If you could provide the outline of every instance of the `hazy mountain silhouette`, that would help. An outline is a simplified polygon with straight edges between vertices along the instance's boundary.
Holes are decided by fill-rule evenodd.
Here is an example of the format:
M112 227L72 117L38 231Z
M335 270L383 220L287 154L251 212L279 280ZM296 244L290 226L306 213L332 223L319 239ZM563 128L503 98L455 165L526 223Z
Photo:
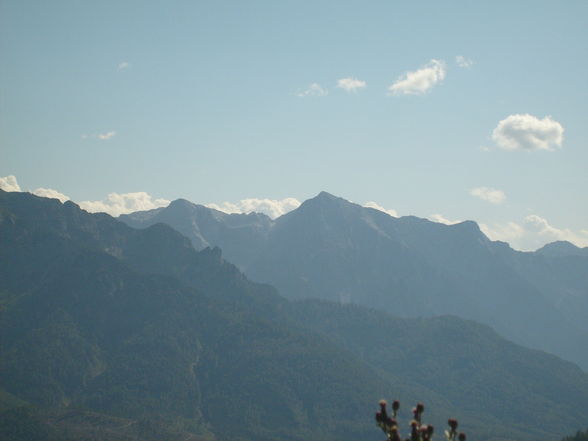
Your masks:
M580 248L571 243L567 241L558 241L547 244L536 251L536 253L544 256L553 257L583 256L588 258L588 247Z
M477 439L544 439L560 437L584 423L588 406L588 376L574 365L538 351L528 350L506 341L486 327L452 317L429 319L401 319L360 307L312 301L291 303L280 297L273 287L253 283L222 257L219 248L195 252L188 239L163 224L137 231L105 215L86 213L70 202L64 204L28 194L0 192L0 284L2 352L0 367L0 429L20 427L38 431L38 439L55 439L55 429L64 440L83 433L89 439L117 440L205 438L255 440L312 440L373 438L379 435L371 420L376 401L383 396L402 399L402 417L407 419L410 406L418 399L427 402L427 420L440 427L449 415L456 416ZM22 410L22 400L41 407L37 410Z
M383 394L393 393L389 381L342 349L309 332L292 325L286 326L272 312L283 301L272 288L251 283L233 266L222 260L219 249L207 249L197 254L187 239L163 224L137 231L106 215L90 215L73 204L40 198L29 194L0 192L0 272L2 355L0 362L2 386L10 394L39 406L58 409L83 408L137 421L161 420L162 428L170 427L205 436L248 439L352 439L375 435L371 419L364 415ZM332 416L345 415L342 422Z
M452 314L489 324L505 336L523 345L545 350L575 362L588 370L588 320L588 257L583 257L583 250L569 245L555 244L533 253L516 252L505 243L490 241L473 221L446 225L411 216L395 218L375 209L363 207L323 192L291 212L273 221L262 215L226 214L184 201L176 201L167 208L121 216L121 220L139 228L162 221L186 235L197 248L204 244L220 246L225 256L254 280L272 284L290 299L315 298L365 305L406 317Z

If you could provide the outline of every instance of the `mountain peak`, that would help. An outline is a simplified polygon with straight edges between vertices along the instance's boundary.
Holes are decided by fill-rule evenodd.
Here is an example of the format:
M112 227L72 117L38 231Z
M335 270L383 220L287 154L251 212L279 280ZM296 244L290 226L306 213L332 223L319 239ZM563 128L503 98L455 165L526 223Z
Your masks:
M297 214L306 213L313 213L317 210L322 211L328 211L344 209L356 205L345 199L334 195L322 190L318 195L310 199L305 200L298 208L289 213L283 217L289 217L288 215L297 216Z
M168 207L179 208L189 208L194 207L195 204L185 199L181 198L180 198L171 202Z
M588 248L581 248L568 241L554 241L556 242L549 243L544 246L536 251L537 254L539 254L550 257L577 256L588 256Z
M325 191L321 191L318 195L313 198L306 200L302 205L309 203L313 204L319 204L321 205L326 204L330 204L335 203L344 205L353 204L346 199L342 198L343 197L336 196Z
M325 191L321 191L314 199L326 199L330 200L339 199L338 197L331 194Z

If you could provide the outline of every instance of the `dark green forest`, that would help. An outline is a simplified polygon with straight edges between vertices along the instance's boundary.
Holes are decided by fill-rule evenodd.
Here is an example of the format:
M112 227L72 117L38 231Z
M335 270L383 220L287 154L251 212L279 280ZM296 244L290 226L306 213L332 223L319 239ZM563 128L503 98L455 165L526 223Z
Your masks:
M364 307L312 300L288 302L273 287L251 282L234 266L225 260L217 247L196 252L189 240L163 223L138 231L104 214L89 215L75 205L21 193L0 193L0 436L0 440L172 440L313 441L373 439L383 436L373 422L374 405L383 397L397 397L403 404L399 416L409 421L410 403L427 402L427 419L441 428L449 416L458 418L471 440L557 440L584 427L588 408L588 376L575 365L540 351L527 349L507 341L486 326L451 316L424 319L403 319Z

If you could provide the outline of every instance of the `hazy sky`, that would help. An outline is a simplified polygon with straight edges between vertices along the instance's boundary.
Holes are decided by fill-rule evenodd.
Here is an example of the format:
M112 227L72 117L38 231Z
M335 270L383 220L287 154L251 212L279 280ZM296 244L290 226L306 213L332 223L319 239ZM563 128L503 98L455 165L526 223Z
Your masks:
M410 214L445 221L476 219L492 238L506 240L518 249L532 249L555 239L565 239L588 246L588 1L582 1L300 1L82 1L0 0L0 177L2 186L50 195L57 191L93 210L108 209L114 214L134 208L149 208L180 197L233 210L260 208L279 214L323 190L362 204L374 202L398 215Z

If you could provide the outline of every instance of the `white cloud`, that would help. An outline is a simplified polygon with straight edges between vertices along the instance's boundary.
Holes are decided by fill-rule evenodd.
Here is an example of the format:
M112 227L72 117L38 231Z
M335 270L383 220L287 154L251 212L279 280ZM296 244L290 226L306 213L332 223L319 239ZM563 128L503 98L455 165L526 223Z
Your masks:
M348 92L355 92L360 89L366 88L366 82L364 81L352 78L342 78L344 79L339 79L337 83L337 87L341 88Z
M127 61L123 61L118 64L118 69L121 70L127 69L131 67L131 63L130 63Z
M317 83L311 83L307 89L301 92L297 93L297 96L301 97L314 96L324 96L328 95L328 90L324 88L320 85Z
M564 129L560 123L547 116L542 119L536 117L528 114L513 114L498 123L497 127L493 131L492 138L500 148L507 150L524 150L528 151L541 150L552 151L562 146Z
M20 192L21 190L16 178L14 175L10 175L5 177L0 177L0 189L1 189L7 192Z
M502 203L506 199L506 195L503 191L488 187L477 187L470 190L470 195L474 196L494 204L498 204Z
M422 95L426 93L445 78L446 74L446 66L443 60L433 59L422 68L412 72L408 72L403 75L393 84L388 89L390 94L395 95Z
M31 193L41 197L51 198L61 200L59 201L64 202L70 199L69 197L55 190L46 188L38 188L30 192ZM22 191L14 175L10 175L5 177L0 177L0 189L9 192L20 192Z
M398 214L396 210L391 209L387 209L372 201L371 201L364 203L364 207L372 208L383 212L393 217L398 217Z
M507 242L516 248L519 241L525 234L524 228L515 222L508 222L505 224L496 224L491 227L486 224L482 223L479 224L481 231L491 240Z
M99 134L97 135L98 139L103 140L108 140L112 138L116 135L116 132L114 131L110 131L108 132L103 134Z
M568 229L562 229L554 227L546 219L534 214L526 217L521 224L514 222L508 222L505 224L494 224L491 226L484 224L480 224L480 228L490 239L508 242L513 248L526 251L538 249L548 243L556 241L568 241L580 247L588 246L588 235L585 230L581 230L577 233Z
M293 210L300 206L301 202L294 198L287 198L280 200L250 198L241 200L237 203L225 202L221 204L208 204L205 206L227 213L249 213L254 212L263 213L273 219L276 218Z
M114 193L109 194L106 199L99 201L83 201L78 204L80 207L90 212L105 212L113 216L129 213L136 211L142 211L167 206L171 201L164 199L155 199L146 192L135 192L122 194ZM38 196L57 199L63 202L71 199L66 195L53 189L43 188L38 188L30 192ZM0 177L0 188L6 191L22 191L15 177L11 175L6 177Z
M559 229L549 224L547 220L537 215L530 215L525 218L525 225L527 225L529 231L536 234L548 242L557 241L557 240L568 241L582 247L588 246L588 238L584 235L582 231L578 234L568 229Z
M81 139L97 139L105 141L112 139L116 135L117 131L108 131L108 132L96 134L83 134L81 135Z
M465 57L461 55L459 55L455 57L455 61L458 66L464 68L470 68L474 63L472 60Z
M146 192L124 193L126 194L110 193L103 201L83 201L79 203L80 207L90 212L105 212L115 217L121 214L125 214L137 211L142 211L167 206L171 201L164 199L155 199Z
M61 201L62 203L70 199L69 197L55 190L46 188L38 188L34 190L33 189L32 193L38 196L43 197L57 199Z
M460 220L451 220L446 218L442 215L437 213L438 214L433 214L429 216L428 215L428 219L434 222L440 223L448 225L452 225L457 224L463 222Z

